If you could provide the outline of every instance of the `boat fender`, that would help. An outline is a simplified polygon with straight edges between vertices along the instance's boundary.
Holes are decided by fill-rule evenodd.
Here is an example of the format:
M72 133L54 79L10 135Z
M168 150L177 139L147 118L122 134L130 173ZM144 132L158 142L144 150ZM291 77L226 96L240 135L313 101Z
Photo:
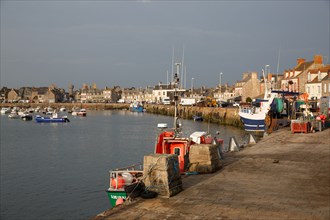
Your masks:
M124 203L124 199L122 198L118 198L116 201L116 206L119 205L120 205Z
M145 190L146 191L142 192L140 196L145 199L149 199L154 198L157 196L157 192L156 192Z

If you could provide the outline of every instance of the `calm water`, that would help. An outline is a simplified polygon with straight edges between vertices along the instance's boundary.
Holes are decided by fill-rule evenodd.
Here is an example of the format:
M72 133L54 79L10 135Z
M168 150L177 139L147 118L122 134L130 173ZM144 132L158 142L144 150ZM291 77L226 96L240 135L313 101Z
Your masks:
M88 111L87 117L70 117L71 123L45 124L39 124L33 121L22 121L18 119L8 119L7 115L1 115L1 175L0 181L1 215L0 219L5 220L44 219L87 219L109 208L110 205L105 191L108 187L108 170L113 168L120 167L143 161L143 156L153 152L157 132L157 123L167 123L171 126L173 121L172 117L161 116L143 113L133 113L126 111ZM230 137L234 135L240 142L244 135L244 131L234 128L196 122L189 120L183 120L184 133L188 135L196 130L215 132L220 130L220 135L225 141L227 145Z

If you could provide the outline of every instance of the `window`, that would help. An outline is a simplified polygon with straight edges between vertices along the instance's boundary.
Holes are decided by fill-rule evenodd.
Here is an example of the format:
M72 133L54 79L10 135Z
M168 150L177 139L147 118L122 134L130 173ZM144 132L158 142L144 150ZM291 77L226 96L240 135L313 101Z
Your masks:
M180 155L180 148L175 148L174 150L174 154L179 155Z
M308 85L307 90L308 94L310 94L310 87Z
M326 87L326 82L324 85L324 93L326 93L327 92Z
M321 86L318 86L318 94L322 93L321 92Z

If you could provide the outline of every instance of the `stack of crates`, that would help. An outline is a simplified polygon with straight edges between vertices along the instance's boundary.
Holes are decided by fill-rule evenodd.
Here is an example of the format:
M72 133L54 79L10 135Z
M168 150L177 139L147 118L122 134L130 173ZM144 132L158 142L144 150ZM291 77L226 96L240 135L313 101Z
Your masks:
M168 198L182 191L183 187L182 186L182 181L179 167L178 156L174 154L152 154L144 156L144 162L143 166L144 172L144 183L146 188L151 191L156 192L161 196Z
M222 165L220 159L220 153L217 145L207 144L195 144L190 147L189 156L189 172L208 173L212 173L220 169L221 169Z

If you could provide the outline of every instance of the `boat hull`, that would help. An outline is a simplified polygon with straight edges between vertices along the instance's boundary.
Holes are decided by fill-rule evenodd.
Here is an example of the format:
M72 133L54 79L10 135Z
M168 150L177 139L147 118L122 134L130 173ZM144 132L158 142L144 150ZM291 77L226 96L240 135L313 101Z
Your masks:
M69 119L67 118L35 118L35 121L38 123L62 123L69 122Z
M143 107L139 106L140 107L132 107L131 110L133 112L143 112Z
M249 116L245 116L241 114L240 113L240 118L244 126L244 129L247 131L265 131L266 126L265 125L265 117L254 117L250 115Z
M200 116L193 116L193 120L196 121L203 121L203 118Z
M109 189L106 191L111 205L111 207L115 207L116 205L116 203L117 199L121 198L125 200L127 198L127 194L126 191L122 190L113 190Z

